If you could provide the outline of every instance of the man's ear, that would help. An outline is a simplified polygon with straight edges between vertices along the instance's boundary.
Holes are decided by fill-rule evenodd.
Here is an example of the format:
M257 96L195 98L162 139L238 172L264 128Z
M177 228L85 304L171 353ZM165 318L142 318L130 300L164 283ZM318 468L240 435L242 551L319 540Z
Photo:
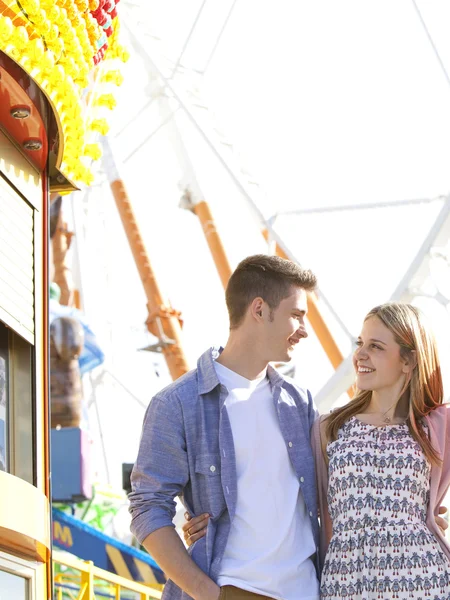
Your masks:
M259 320L263 317L263 313L264 301L262 298L258 297L253 300L251 304L250 309L252 315L255 319Z

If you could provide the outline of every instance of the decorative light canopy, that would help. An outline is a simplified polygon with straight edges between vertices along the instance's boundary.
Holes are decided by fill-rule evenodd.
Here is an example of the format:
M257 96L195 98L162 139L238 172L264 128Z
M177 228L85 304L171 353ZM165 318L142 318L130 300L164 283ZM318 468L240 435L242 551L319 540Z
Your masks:
M111 88L111 84L120 85L123 79L111 59L128 60L128 53L118 43L119 24L116 8L117 0L0 0L0 49L22 67L42 89L51 104L58 122L59 134L57 168L74 185L93 183L93 176L89 168L90 161L98 159L102 155L99 146L91 141L95 132L106 133L108 129L106 119L95 117L95 107L115 108L114 94L104 88Z

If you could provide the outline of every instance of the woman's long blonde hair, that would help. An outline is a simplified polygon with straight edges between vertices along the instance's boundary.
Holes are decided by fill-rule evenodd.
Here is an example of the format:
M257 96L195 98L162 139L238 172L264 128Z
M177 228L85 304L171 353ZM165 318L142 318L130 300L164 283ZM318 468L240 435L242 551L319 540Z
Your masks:
M416 364L405 383L400 397L405 393L409 393L409 410L407 422L411 435L420 445L425 455L430 462L436 464L440 463L440 457L432 446L426 433L420 423L420 419L428 414L434 409L443 403L443 386L440 366L435 339L429 328L425 325L422 313L415 307L409 304L391 302L373 308L365 317L364 322L373 317L378 317L387 328L393 333L395 341L399 344L401 356L406 359L416 352ZM360 390L356 389L354 398L346 405L335 410L326 419L326 436L329 441L336 440L340 427L353 416L363 412L369 404L372 396L372 390Z

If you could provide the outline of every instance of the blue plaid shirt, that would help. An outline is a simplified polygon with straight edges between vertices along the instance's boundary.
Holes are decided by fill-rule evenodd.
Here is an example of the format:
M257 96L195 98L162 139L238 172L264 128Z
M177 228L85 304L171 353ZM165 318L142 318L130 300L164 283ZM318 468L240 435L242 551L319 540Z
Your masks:
M212 348L198 359L197 368L183 376L157 394L151 401L145 415L138 456L131 477L133 491L130 495L131 529L140 543L156 529L173 525L172 521L175 514L175 497L179 496L187 510L192 516L208 512L211 516L206 535L194 543L189 549L192 560L216 582L236 507L237 495L236 465L232 432L226 408L224 404L229 391L219 382L213 362L220 350ZM310 519L316 546L320 545L314 461L310 441L310 430L317 415L310 393L300 388L269 366L268 375L281 430L293 466L297 474ZM192 598L169 580L164 589L163 600L187 600Z

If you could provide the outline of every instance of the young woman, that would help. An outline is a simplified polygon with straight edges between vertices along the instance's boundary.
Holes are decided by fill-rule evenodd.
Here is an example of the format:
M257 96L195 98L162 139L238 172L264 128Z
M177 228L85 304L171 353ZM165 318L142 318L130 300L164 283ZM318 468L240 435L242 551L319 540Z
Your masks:
M323 544L321 551L324 556L320 595L325 599L415 599L450 600L450 548L435 520L450 483L450 405L443 404L443 386L435 342L419 311L409 304L389 303L375 308L366 316L354 356L357 393L351 402L317 421L313 429L313 443L315 447Z

